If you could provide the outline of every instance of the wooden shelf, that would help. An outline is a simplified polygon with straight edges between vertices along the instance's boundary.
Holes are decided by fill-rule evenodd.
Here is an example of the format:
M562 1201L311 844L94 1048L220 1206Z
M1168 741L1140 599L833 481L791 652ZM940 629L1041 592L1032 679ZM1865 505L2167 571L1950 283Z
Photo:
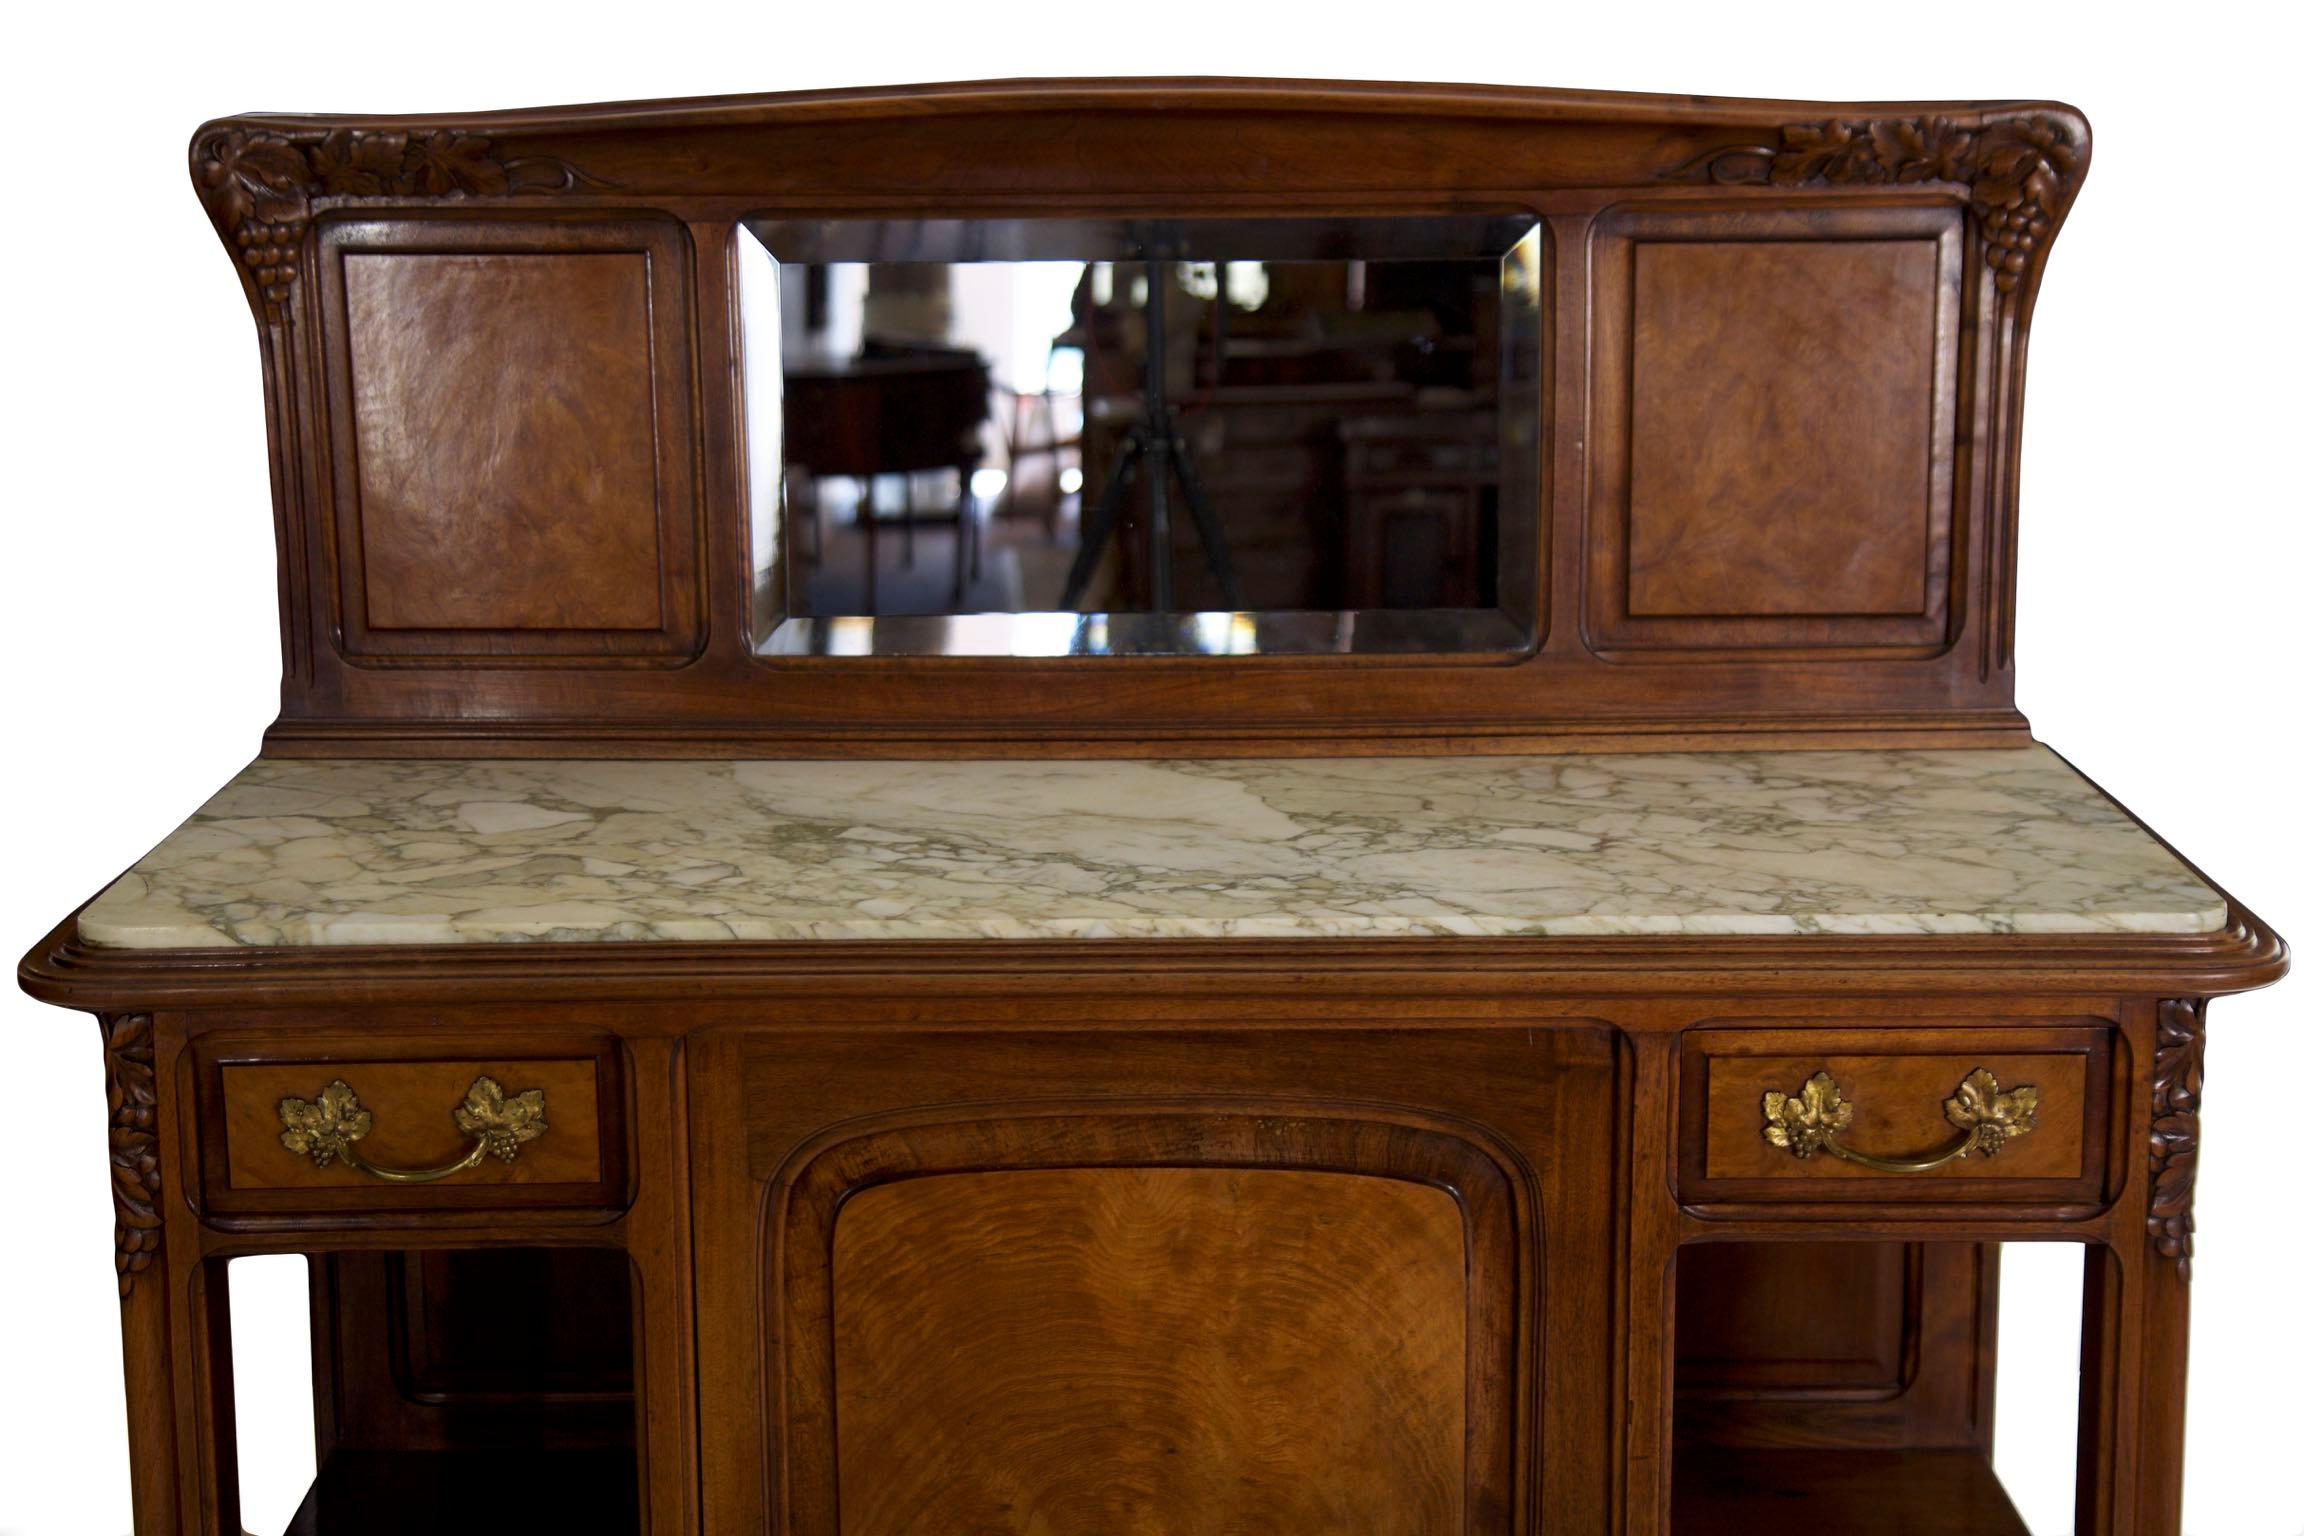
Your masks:
M491 1449L455 1452L340 1450L329 1456L284 1536L403 1536L412 1531L446 1531L470 1524L475 1511L494 1511L522 1530L612 1533L639 1530L637 1462L634 1453L504 1451Z
M1799 1530L1834 1536L2030 1536L2027 1529L1992 1470L1987 1454L1979 1451L1719 1450L1708 1448L1684 1453L1676 1460L1671 1536L1746 1536L1757 1530Z

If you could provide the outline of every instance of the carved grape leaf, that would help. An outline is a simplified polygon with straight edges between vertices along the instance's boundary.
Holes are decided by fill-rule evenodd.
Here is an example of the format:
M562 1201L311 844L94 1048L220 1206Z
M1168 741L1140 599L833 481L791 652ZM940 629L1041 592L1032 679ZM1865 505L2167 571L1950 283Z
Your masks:
M372 196L389 194L399 186L408 151L407 134L340 129L331 132L310 150L311 166L325 192L336 195Z
M1835 120L1817 124L1791 124L1782 129L1783 147L1770 164L1770 181L1793 183L1816 179L1836 181L1880 179L1864 173L1871 162L1868 135L1859 140L1854 124Z
M1967 127L1943 116L1905 119L1839 119L1782 125L1774 143L1736 143L1707 150L1660 173L1668 179L1707 179L1718 185L1882 184L1949 183L1966 186L1983 233L1985 259L2000 293L2016 292L2062 213L2082 161L2082 152L2060 120L2050 117L1998 119Z
M231 224L252 218L265 223L290 223L308 217L309 172L304 152L284 137L233 130L208 139L198 173L202 187Z
M567 192L582 186L611 185L554 156L503 157L487 138L448 128L418 133L384 129L274 130L230 127L205 135L195 148L195 176L205 201L233 244L270 320L288 316L315 197L416 197L457 198L535 192Z
M411 142L406 165L406 178L412 189L433 196L501 194L509 189L509 177L505 164L490 154L488 140L452 131L444 131L417 137Z
M1875 132L1878 156L1890 179L1900 183L1957 179L1974 148L1976 135L1953 124L1949 119L1938 117L1924 120L1907 120L1890 124L1885 134Z

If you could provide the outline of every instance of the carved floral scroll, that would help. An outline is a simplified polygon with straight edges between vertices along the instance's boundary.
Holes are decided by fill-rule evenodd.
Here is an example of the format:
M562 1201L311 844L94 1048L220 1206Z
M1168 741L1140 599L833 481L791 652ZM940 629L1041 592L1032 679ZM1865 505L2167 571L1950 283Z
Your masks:
M2160 1002L2157 1019L2152 1086L2152 1113L2148 1149L2151 1184L2146 1226L2158 1253L2175 1262L2180 1279L2191 1280L2194 1224L2193 1205L2200 1126L2199 1117L2204 1058L2204 999L2173 999Z
M316 198L451 198L561 192L608 184L561 159L547 156L502 157L488 138L451 129L422 132L353 129L279 132L233 127L210 132L196 141L193 154L195 179L214 220L227 232L262 301L267 319L282 319L297 276L297 256Z
M101 1015L99 1021L104 1036L109 1148L115 1216L115 1264L121 1298L130 1295L135 1277L151 1264L161 1242L159 1146L151 1016L147 1014Z
M2064 124L2052 117L2030 116L1967 125L1939 115L1927 118L1864 120L1840 119L1784 125L1776 142L1733 145L1709 151L1666 172L1667 179L1707 180L1720 185L1885 184L1950 183L1966 186L1983 232L1985 259L2002 294L2018 290L2064 209L2078 178L2083 155Z

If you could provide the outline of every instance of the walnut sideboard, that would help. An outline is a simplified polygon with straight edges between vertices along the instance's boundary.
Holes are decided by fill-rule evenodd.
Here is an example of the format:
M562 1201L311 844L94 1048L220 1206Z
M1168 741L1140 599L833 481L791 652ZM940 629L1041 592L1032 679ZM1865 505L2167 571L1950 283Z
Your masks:
M102 1023L138 1536L240 1532L228 1263L255 1254L309 1255L318 1477L290 1530L310 1536L441 1528L495 1510L541 1530L808 1536L1225 1532L1711 1536L1781 1524L1837 1536L2014 1536L2025 1528L1991 1468L2001 1245L2085 1244L2076 1518L2088 1536L2177 1536L2205 1004L2283 974L2283 941L2032 736L2013 699L2014 515L2026 334L2047 251L2087 167L2086 121L2053 103L1834 105L1426 86L1137 79L956 85L427 118L241 117L198 130L192 177L243 278L263 346L282 604L282 708L257 761L23 960L22 985Z

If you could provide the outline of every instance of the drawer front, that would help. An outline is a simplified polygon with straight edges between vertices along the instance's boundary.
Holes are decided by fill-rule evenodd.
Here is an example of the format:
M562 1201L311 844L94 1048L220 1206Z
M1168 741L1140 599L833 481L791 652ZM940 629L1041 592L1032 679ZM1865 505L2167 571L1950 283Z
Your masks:
M620 1075L613 1041L582 1042L550 1054L468 1054L454 1047L367 1048L303 1041L203 1045L198 1057L205 1206L210 1212L347 1212L614 1204L621 1199Z
M1753 1201L2033 1202L2094 1205L2106 1197L2105 1122L2110 1101L2112 1032L2108 1023L2065 1027L1707 1028L1685 1037L1680 1155L1681 1196L1690 1203Z

